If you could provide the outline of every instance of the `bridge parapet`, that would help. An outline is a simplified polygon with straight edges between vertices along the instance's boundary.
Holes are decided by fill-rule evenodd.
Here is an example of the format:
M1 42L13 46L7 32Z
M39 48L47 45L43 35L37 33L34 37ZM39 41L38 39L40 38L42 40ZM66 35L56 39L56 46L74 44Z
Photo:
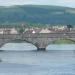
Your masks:
M36 33L34 34L0 34L0 39L4 38L4 39L8 38L12 39L13 38L56 38L69 37L73 38L74 37L75 39L75 33L37 33L39 34Z

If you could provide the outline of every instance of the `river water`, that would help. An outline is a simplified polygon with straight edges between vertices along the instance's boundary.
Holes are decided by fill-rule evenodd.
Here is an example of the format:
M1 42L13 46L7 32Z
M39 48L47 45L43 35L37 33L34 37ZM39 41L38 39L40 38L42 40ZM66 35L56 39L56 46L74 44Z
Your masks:
M9 43L11 44L7 44L2 47L1 50L5 50L6 51L1 51L0 54L0 58L2 61L0 64L0 75L75 75L75 51L74 49L75 45L50 45L46 48L48 50L44 51L39 51L35 50L38 49L32 45L29 44L25 45L24 43L18 44L19 43L13 44Z

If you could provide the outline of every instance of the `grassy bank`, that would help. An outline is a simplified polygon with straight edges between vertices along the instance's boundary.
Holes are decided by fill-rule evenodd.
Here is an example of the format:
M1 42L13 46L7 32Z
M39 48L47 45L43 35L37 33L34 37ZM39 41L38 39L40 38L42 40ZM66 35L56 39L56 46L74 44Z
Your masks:
M52 43L55 44L75 44L75 41L70 39L59 39L57 40L56 40Z

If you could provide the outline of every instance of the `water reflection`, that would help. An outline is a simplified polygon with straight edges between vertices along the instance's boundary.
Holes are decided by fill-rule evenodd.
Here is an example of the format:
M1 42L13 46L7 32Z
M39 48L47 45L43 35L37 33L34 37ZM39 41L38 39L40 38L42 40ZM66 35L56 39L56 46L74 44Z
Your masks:
M75 44L59 44L61 45L55 44L51 44L53 45L48 45L46 48L46 50L75 50Z
M33 50L37 50L37 46L36 48L33 44L27 43L8 43L4 45L2 45L4 46L0 48L0 50L10 50L21 51L25 51L23 50L27 51L30 50L28 51Z
M15 51L30 51L35 50L36 52L37 48L37 47L30 43L6 43L8 44L2 45L4 46L0 48L0 50L4 50ZM55 44L51 44L49 45L44 49L49 50L75 50L75 44L59 44L61 45Z

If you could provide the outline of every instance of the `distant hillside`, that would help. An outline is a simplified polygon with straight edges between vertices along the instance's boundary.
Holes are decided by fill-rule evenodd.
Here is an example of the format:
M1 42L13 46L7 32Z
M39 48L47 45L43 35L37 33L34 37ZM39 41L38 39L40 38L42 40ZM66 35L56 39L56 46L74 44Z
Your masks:
M4 7L0 7L0 24L12 24L27 23L35 23L50 24L70 24L75 25L75 9L73 8L64 7L54 6L40 5L24 5L20 6L16 6Z

